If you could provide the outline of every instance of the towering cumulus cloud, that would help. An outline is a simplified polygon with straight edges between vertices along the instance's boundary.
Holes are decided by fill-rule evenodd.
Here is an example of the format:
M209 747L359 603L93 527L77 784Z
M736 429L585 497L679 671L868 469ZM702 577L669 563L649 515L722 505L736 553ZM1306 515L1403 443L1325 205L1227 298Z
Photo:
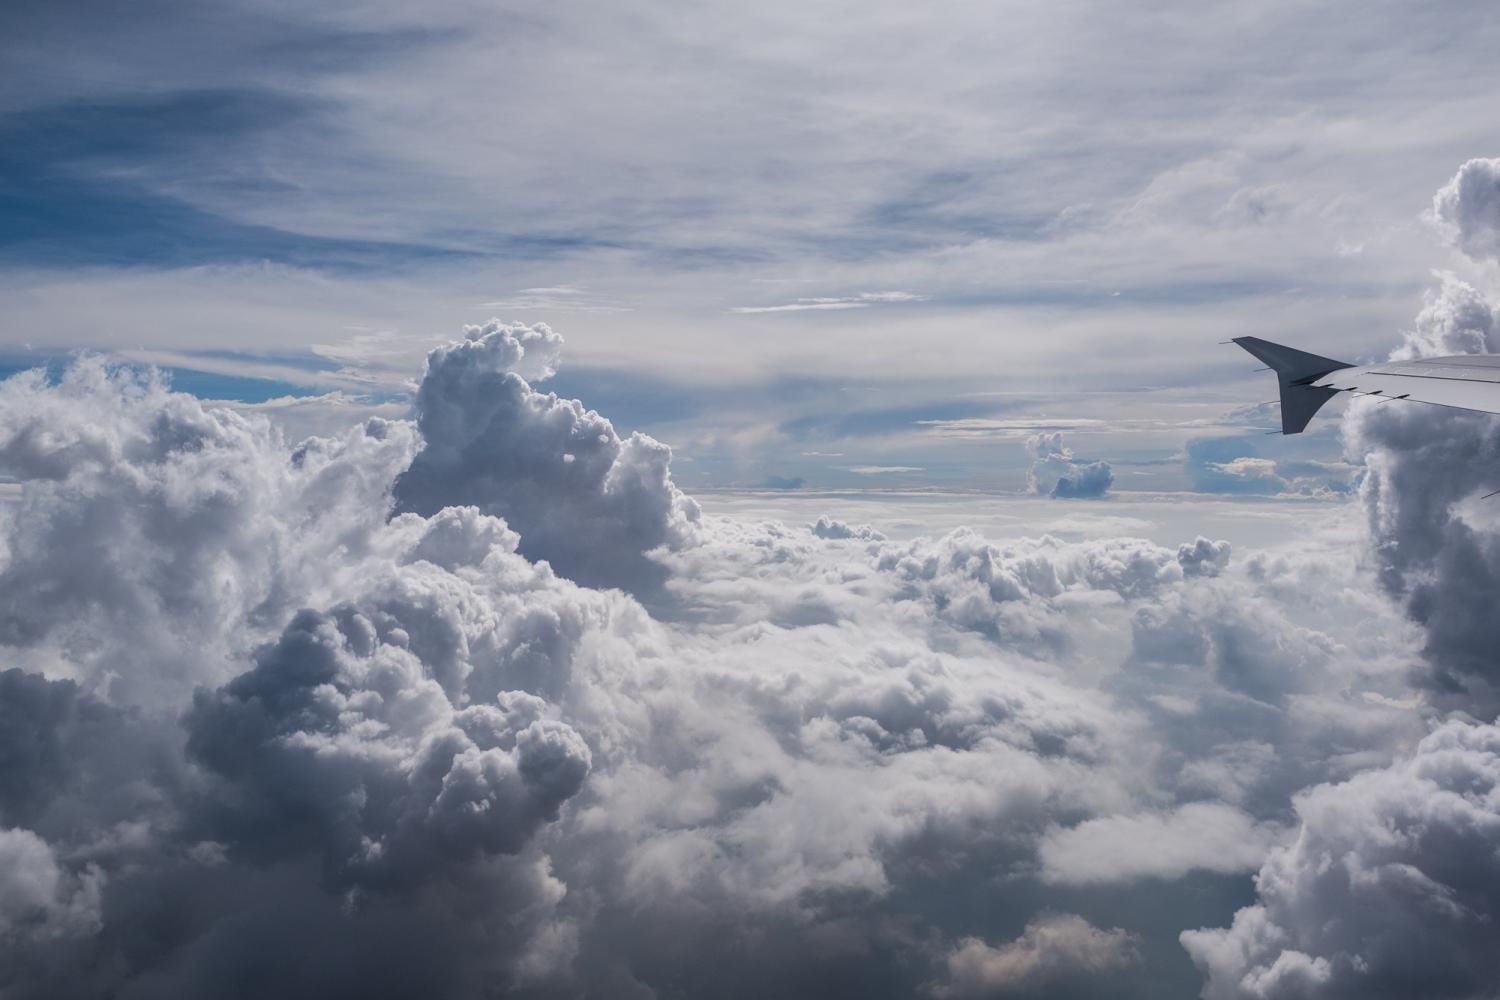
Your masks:
M697 504L675 488L668 472L670 449L639 432L622 441L608 420L578 402L535 391L521 373L543 381L555 372L561 339L543 323L531 326L491 323L466 328L464 340L432 351L417 397L417 422L425 445L395 486L399 508L429 515L452 503L470 504L506 519L521 532L523 555L549 561L559 573L584 584L638 590L661 583L659 567L644 556L651 549L684 545L699 517Z
M1060 498L1095 498L1103 496L1113 483L1113 472L1109 463L1101 460L1086 462L1075 461L1071 450L1063 446L1061 432L1044 432L1028 438L1027 447L1035 459L1028 472L1028 482L1034 492Z
M1213 538L985 536L971 529L900 540L829 516L800 525L706 517L672 482L667 448L641 435L622 439L598 413L531 388L560 364L560 338L546 328L490 323L431 353L411 420L370 420L332 437L286 442L271 423L173 393L157 377L82 358L57 380L29 373L0 384L0 464L17 485L0 524L0 993L9 998L271 995L282 997L1164 997L1280 984L1343 985L1360 969L1395 970L1394 954L1352 950L1364 927L1330 928L1319 910L1357 896L1387 943L1431 918L1454 983L1477 982L1492 969L1468 950L1491 906L1483 852L1493 740L1488 727L1453 721L1426 740L1408 669L1423 647L1415 628L1333 534L1304 533L1284 550L1243 552Z
M1472 159L1463 165L1453 179L1436 194L1433 205L1433 215L1446 230L1454 245L1473 258L1500 257L1500 159Z
M1500 487L1500 422L1491 416L1442 408L1369 404L1351 409L1345 425L1348 452L1366 464L1367 474L1361 492L1384 586L1426 630L1428 665L1425 680L1437 697L1487 720L1500 713L1500 626L1491 610L1500 592L1500 533L1465 512L1465 502ZM1442 275L1440 287L1430 293L1396 357L1492 352L1500 345L1500 323L1494 306L1474 287L1450 275ZM1440 202L1454 192L1495 184L1490 161L1470 161L1439 197ZM1453 211L1472 215L1471 232L1484 225L1484 206L1463 208L1462 198ZM1459 238L1459 246L1475 253L1483 241ZM1500 246L1488 251L1489 259L1500 261Z

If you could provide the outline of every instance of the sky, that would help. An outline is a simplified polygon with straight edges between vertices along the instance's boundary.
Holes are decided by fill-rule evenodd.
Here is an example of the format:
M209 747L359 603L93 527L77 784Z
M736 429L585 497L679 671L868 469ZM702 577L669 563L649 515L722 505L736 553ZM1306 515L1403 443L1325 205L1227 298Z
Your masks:
M906 4L606 5L153 3L124 12L109 4L8 3L5 22L0 346L8 369L86 347L193 373L190 390L244 398L333 391L383 398L406 391L428 348L471 322L545 321L569 337L571 363L558 387L673 445L685 483L718 489L800 479L817 486L1024 488L1030 425L1083 417L1128 425L1075 441L1081 454L1160 462L1182 451L1189 424L1266 397L1226 338L1274 333L1353 360L1380 358L1400 341L1434 269L1470 266L1422 222L1434 191L1467 159L1492 152L1495 25L1478 4L1362 4L1358 10L1301 4ZM1183 488L1181 469L1145 465L1120 486ZM1000 419L1027 426L983 425L958 442L945 421ZM262 379L262 384L202 382L202 373Z
M1491 931L1500 914L1500 506L1500 427L1492 417L1432 407L1337 401L1300 436L1281 438L1272 380L1227 340L1251 334L1348 361L1500 351L1499 21L1480 3L968 3L556 4L17 1L0 15L0 997L576 997L1493 998L1500 978Z

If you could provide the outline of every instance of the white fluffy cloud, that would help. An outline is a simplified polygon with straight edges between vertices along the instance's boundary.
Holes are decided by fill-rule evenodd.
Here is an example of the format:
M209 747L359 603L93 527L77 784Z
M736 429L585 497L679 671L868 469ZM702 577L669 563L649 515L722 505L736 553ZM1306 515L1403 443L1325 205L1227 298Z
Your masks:
M1229 872L1255 870L1282 832L1274 824L1260 823L1234 807L1218 803L1189 803L1170 813L1100 817L1071 828L1050 830L1038 848L1044 878L1052 882L1076 884L1120 882L1142 877L1175 878L1194 870Z
M1433 213L1453 244L1467 255L1478 260L1500 258L1500 159L1475 158L1466 162L1449 182L1434 195Z
M1100 930L1076 915L1045 915L1029 923L1021 937L994 948L975 938L965 939L946 959L949 979L932 990L935 996L946 998L979 998L1036 994L1044 990L1056 995L1056 990L1096 977L1101 980L1140 961L1130 934L1118 929Z
M608 420L578 402L534 391L521 372L545 379L555 371L560 338L546 326L492 323L467 329L464 340L432 351L416 398L417 424L424 445L394 487L398 508L430 515L451 504L468 504L505 519L521 533L523 555L548 561L562 574L585 584L643 590L660 583L658 567L644 556L654 548L686 545L699 515L697 504L678 490L669 476L670 448L639 432L621 440Z
M1274 1000L1306 996L1424 997L1477 997L1490 995L1500 971L1492 944L1492 927L1500 912L1500 868L1494 846L1500 834L1500 729L1454 720L1422 740L1411 757L1389 768L1363 773L1343 783L1315 787L1299 797L1296 808L1301 827L1295 843L1274 852L1256 878L1260 902L1237 913L1231 928L1185 932L1183 942L1209 979L1203 995L1211 1000Z
M96 685L118 685L120 698L137 702L180 699L182 685L223 676L227 656L279 626L278 618L344 572L350 551L384 520L390 480L410 461L417 439L409 423L372 419L334 439L312 439L290 448L263 418L205 406L188 395L168 392L159 380L87 359L74 363L52 387L38 370L0 383L0 472L24 482L21 499L0 518L0 640L21 651L18 656Z
M56 384L30 374L0 386L0 448L20 495L3 513L4 650L17 667L0 675L0 823L16 856L14 934L0 942L0 983L17 997L111 993L178 997L220 992L251 969L285 996L478 994L909 995L915 992L1153 996L1197 988L1175 939L1185 927L1138 898L1214 900L1225 921L1286 823L1296 790L1391 762L1420 719L1401 704L1411 628L1341 553L1343 538L1232 558L1228 543L1198 536L1172 547L1137 538L986 537L970 529L899 541L830 516L804 527L703 517L672 482L667 449L645 438L621 439L598 413L533 389L516 367L541 378L558 365L558 337L544 328L491 325L431 354L413 422L383 419L293 445L260 417L207 407L143 377L82 360Z
M1393 360L1461 354L1490 353L1495 349L1500 329L1494 307L1477 289L1449 273L1441 272L1439 288L1425 292L1423 307L1416 318L1414 327L1406 333L1402 345L1390 355Z
M826 539L857 539L871 541L884 541L885 535L868 525L849 525L837 519L823 515L809 527L815 536Z
M1043 432L1027 439L1027 447L1035 459L1028 471L1028 483L1034 492L1059 498L1095 498L1105 495L1113 482L1113 473L1109 462L1098 460L1086 462L1076 461L1071 450L1062 445L1062 432Z

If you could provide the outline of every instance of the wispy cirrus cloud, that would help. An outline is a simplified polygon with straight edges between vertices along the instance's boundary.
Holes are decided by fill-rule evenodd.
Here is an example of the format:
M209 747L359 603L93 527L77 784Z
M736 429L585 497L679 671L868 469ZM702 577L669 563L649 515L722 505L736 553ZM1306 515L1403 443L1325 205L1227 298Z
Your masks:
M508 297L481 303L481 308L493 310L508 310L518 312L587 312L610 313L629 312L631 307L617 302L605 300L591 294L586 289L570 286L544 286L520 289Z
M932 436L967 439L1020 439L1039 433L1062 432L1093 434L1124 433L1138 434L1167 432L1180 433L1244 432L1259 429L1232 411L1219 413L1166 417L1141 416L1116 419L1085 417L980 417L917 421L915 425Z
M901 372L938 379L1068 374L1090 389L1224 379L1212 341L1274 325L1322 331L1327 354L1356 354L1405 321L1430 261L1418 215L1459 148L1485 153L1484 85L1497 80L1488 25L1454 38L1450 26L1462 5L1382 6L1342 32L1330 31L1325 11L1274 0L1253 20L1022 3L1030 30L1024 43L974 7L922 19L886 0L855 23L835 27L784 1L726 14L552 10L541 15L442 1L415 13L378 0L295 10L276 0L235 0L208 13L184 0L150 0L147 22L91 5L10 5L0 17L0 153L8 180L0 282L21 289L0 316L0 340L63 346L185 348L195 339L280 350L329 341L329 330L378 317L417 345L484 309L569 309L591 364L638 373L675 367L725 384L780 372ZM764 310L766 342L703 319L732 309ZM874 309L885 289L941 304L942 322L925 322L928 309ZM583 288L598 296L589 309L571 295L494 290ZM643 52L673 72L645 79L634 73ZM206 302L229 314L209 332L196 319ZM516 71L503 89L492 85L497 56ZM1477 82L1471 93L1452 93L1454 73ZM750 39L796 39L768 51ZM799 284L777 299L771 281ZM889 73L895 51L910 74ZM1388 167L1369 179L1371 155Z
M734 306L730 312L746 314L858 309L867 308L873 305L917 302L926 301L926 296L904 291L865 292L849 297L799 297L796 302L761 306Z
M922 467L914 466L886 465L859 465L846 467L848 471L860 475L876 475L910 473L920 472L924 471Z

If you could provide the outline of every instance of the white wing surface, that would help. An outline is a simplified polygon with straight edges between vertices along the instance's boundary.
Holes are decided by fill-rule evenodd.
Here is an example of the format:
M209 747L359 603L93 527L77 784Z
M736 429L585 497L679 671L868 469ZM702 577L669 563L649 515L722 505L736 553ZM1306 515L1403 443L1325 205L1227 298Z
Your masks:
M1500 355L1468 355L1395 362L1337 370L1311 383L1315 387L1354 392L1500 414Z

